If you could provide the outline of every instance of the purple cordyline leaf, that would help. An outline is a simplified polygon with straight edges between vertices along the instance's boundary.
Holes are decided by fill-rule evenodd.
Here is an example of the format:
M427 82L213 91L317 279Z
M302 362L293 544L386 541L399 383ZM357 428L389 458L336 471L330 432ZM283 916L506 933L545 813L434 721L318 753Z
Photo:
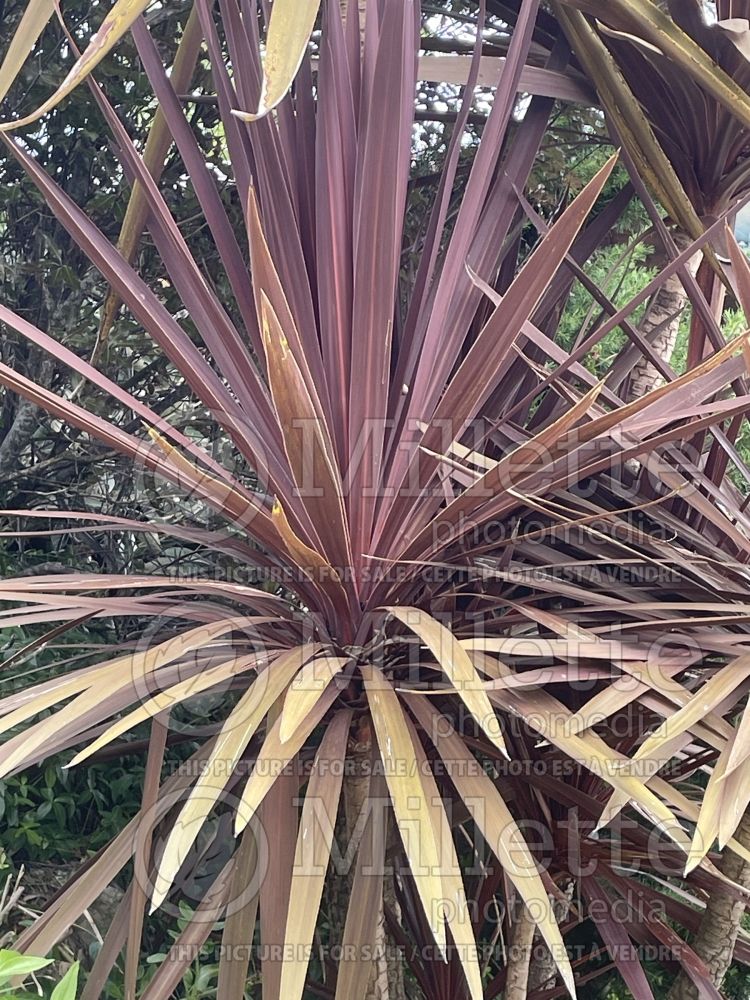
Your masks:
M495 383L499 381L511 345L536 307L548 283L559 268L582 224L602 190L615 164L614 157L599 172L550 231L519 274L478 336L441 399L433 415L436 422L446 417L451 421L454 437L459 437L466 425L477 413L483 401ZM431 438L429 432L425 437L425 445Z
M140 58L168 127L187 170L228 277L244 323L257 356L262 355L260 334L250 285L247 280L246 264L222 203L214 180L206 167L205 159L184 114L183 108L167 76L155 45L144 21L141 17L133 24L132 33Z
M545 357L560 364L567 358L568 353L531 322L527 321L522 328L522 334L528 341L543 352ZM579 362L570 367L571 373L580 381L592 388L598 381L596 377ZM470 270L471 279L486 295L495 307L499 305L503 297ZM615 406L622 405L622 400L607 389L606 384L602 388L602 398L607 400L610 404Z
M150 209L149 226L164 263L207 346L211 350L239 403L253 423L245 425L241 434L235 433L235 441L247 457L254 457L257 470L263 467L258 454L272 464L277 491L281 491L286 472L274 462L275 453L274 446L280 443L271 410L267 392L249 353L214 292L210 288L190 253L179 229L152 179L113 109L99 88L90 81L91 87L101 110L112 130L125 165L139 182L146 201Z
M219 108L229 151L229 155L241 205L246 206L254 162L247 131L230 111L238 106L239 102L222 56L221 46L213 19L213 3L209 0L195 0L196 6L201 23L210 59L213 81L216 88Z
M617 917L611 912L602 913L602 904L612 911L612 901L593 875L581 879L581 888L588 901L595 903L592 912L594 921L624 982L638 1000L654 1000L653 994L635 948L625 928Z
M285 773L278 777L260 805L259 816L263 829L274 831L274 850L269 853L268 867L260 887L260 935L263 942L285 942L287 914L297 838L299 787L299 776L295 773ZM280 988L284 959L270 948L261 965L263 980L263 993L269 997L281 997Z
M95 612L88 612L80 617L64 623L52 629L48 632L26 644L20 649L6 658L0 666L1 670L6 670L15 663L25 658L36 650L43 648L52 640L79 626L84 624L94 616Z
M673 238L662 218L659 210L642 179L639 175L626 148L622 147L623 162L627 168L636 193L646 209L665 249L672 260L672 266L678 259L681 265L676 269L667 268L662 273L665 278L670 273L678 273L694 312L700 319L702 329L716 350L720 349L725 343L725 339L712 309L690 268L686 266L690 257L679 254ZM726 233L726 225L722 226L722 221L750 201L750 192L748 192L731 207L727 206L721 214L718 220L708 227L701 239L693 244L694 250L700 247L715 262L713 266L720 268L712 249L720 244ZM728 283L726 276L721 272L723 282ZM713 237L710 242L704 238L709 234ZM689 355L693 354L689 347Z
M597 98L594 90L588 86L583 76L579 73L561 72L531 65L527 65L522 68L518 87L519 93L548 97L558 100L590 106L596 106ZM455 54L447 61L443 55L421 56L419 68L420 78L430 82L465 85L470 57ZM501 77L506 60L501 56L483 56L477 83L482 87L495 87Z
M481 62L482 43L486 12L486 0L481 0L476 30L476 35L470 67L459 111L451 133L433 207L431 212L417 271L413 284L410 304L404 324L404 334L400 348L394 385L404 384L410 380L413 368L409 361L412 354L411 346L417 324L424 321L426 299L431 287L454 185L463 136L472 105Z
M361 90L362 59L361 48L363 27L360 23L360 6L357 0L347 0L345 31L346 53L349 69L349 76L355 113L355 119L359 119L359 114Z
M617 193L595 218L587 224L574 242L569 255L581 268L601 244L604 236L616 226L632 200L634 191L632 183L628 182ZM574 276L568 267L561 269L551 282L540 303L534 318L536 322L542 322L567 293L574 282Z
M554 108L553 99L536 97L531 101L521 129L515 137L505 162L488 195L486 209L482 214L467 259L475 271L484 277L495 274L506 253L506 240L512 228L516 201L514 187L525 187ZM459 286L456 297L449 303L448 323L466 327L476 307L476 290L464 283ZM562 34L553 47L547 63L548 68L561 69L567 65L571 50Z
M505 168L492 187L470 248L468 262L482 276L495 273L505 238L512 224L512 208L515 203L513 184L525 184L544 134L555 102L545 98L533 98L523 126L512 147ZM403 398L402 385L410 387L413 380L413 370L424 335L424 324L429 321L431 310L426 310L425 317L415 333L411 354L404 367L397 369L401 377L393 383L390 413L394 418L394 429L389 442L388 455L390 465L388 488L393 488L399 474L399 463L404 466L405 460L397 448L409 429L404 420L408 401ZM387 549L393 542L392 534L408 515L409 498L385 493L380 505L374 542L379 549ZM480 293L467 278L463 261L464 278L447 304L446 328L467 330L480 300ZM569 54L567 43L562 39L551 56L550 65L565 65Z
M104 935L103 942L98 951L92 967L86 978L79 1000L98 1000L104 991L112 969L129 939L129 922L137 883L131 882L126 890ZM126 996L129 998L135 994L128 994L126 989Z
M260 98L262 82L262 70L260 58L260 37L257 9L248 19L242 15L236 0L220 0L219 7L237 96L249 106L256 106Z
M252 534L265 542L272 551L278 551L278 536L268 512L262 507L261 498L254 498L252 494L241 496L227 487L220 494L214 490L210 480L198 469L193 475L183 466L177 467L163 457L159 450L128 434L102 418L34 383L0 363L0 381L54 415L87 432L111 447L152 469L183 488L189 486L191 490L237 525L252 529Z
M522 445L488 471L457 497L441 511L438 517L441 525L454 525L468 518L491 498L495 497L514 479L519 479L519 488L533 469L541 464L546 465L561 451L568 453L569 430L589 413L601 389L600 384L592 390L576 405L554 423L543 430L526 447ZM422 547L435 534L429 524L421 534L414 539L404 554L404 558L413 558L414 553L422 551ZM511 468L524 470L512 477ZM517 498L510 498L511 503L517 502Z
M687 502L704 512L708 519L719 527L723 533L743 550L748 551L748 540L725 516L711 504L705 496L692 488L692 480L675 471L671 471L665 468L662 461L653 466L653 474L670 489L679 491ZM585 451L590 451L593 457L599 450L595 442L584 448L576 461L575 472L571 472L569 468L571 461L564 458L559 461L559 474L555 474L552 466L545 471L544 492L552 491L600 472L612 465L612 456L592 461L590 465L585 464ZM686 428L680 427L655 439L626 448L618 455L618 461L623 462L630 458L638 458L651 471L651 453L670 441L689 438L690 434L712 425L717 419L714 414ZM516 505L508 500L500 500L496 505L489 504L482 512L483 517L505 516ZM533 481L519 483L520 490L534 489ZM740 413L746 409L746 403L740 402L736 408Z
M254 177L263 211L264 229L276 267L282 279L296 327L304 344L309 367L314 375L325 413L330 414L328 387L320 349L315 312L301 236L296 197L297 140L295 131L290 130L288 116L292 110L288 97L276 111L276 122L271 115L251 123L240 123L240 128L246 130L253 153ZM235 74L243 67L258 64L258 43L245 31L246 23L239 15L235 0L222 0L221 6L225 30Z
M422 438L423 447L437 453L443 451L442 440L448 427L450 439L458 439L467 425L477 414L483 402L500 379L503 363L507 364L512 345L532 313L548 282L558 269L579 229L604 185L615 163L612 159L595 177L562 216L529 260L480 332L438 404L431 427ZM412 531L426 526L435 509L435 499L428 496L413 502L415 508L422 507L417 518L413 517L402 522L391 548L393 555L400 551L399 539L408 528ZM435 460L418 453L421 480L426 483L431 479L435 466Z
M242 835L235 856L235 865L230 892L230 905L227 910L222 935L217 990L217 1000L233 1000L244 991L251 956L247 944L254 935L258 906L258 892L250 893L248 889L256 873L258 861L258 850L255 838L255 830L249 826Z
M68 891L58 895L41 916L20 934L13 946L23 953L48 953L69 932L70 928L90 905L113 880L132 857L137 844L137 833L140 822L158 822L180 798L193 780L188 768L183 772L176 770L161 786L158 800L152 817L145 817L139 812L110 844L91 859L75 875ZM210 740L189 759L197 766L210 754Z
M339 4L326 4L324 8L324 26L318 70L317 135L315 154L316 255L321 264L316 272L320 319L320 330L324 365L331 374L330 382L332 429L336 442L340 466L345 467L348 456L349 374L351 367L351 350L353 275L352 270L354 178L357 146L356 111L345 38L341 24Z
M265 293L261 292L264 344L270 387L281 430L284 448L296 486L322 542L322 554L331 566L351 566L349 530L343 503L343 490L327 425L321 418L317 401L311 393L315 389L306 380L290 347L291 331L285 330Z
M140 401L97 370L94 366L80 358L63 344L41 331L0 303L0 321L11 327L24 337L64 363L73 370L120 402L138 416L160 430L219 476L232 483L233 488L243 490L242 486L218 463L203 449Z
M43 537L96 532L141 532L167 535L205 547L225 552L248 564L268 567L278 564L260 550L243 543L240 539L219 532L193 527L154 521L140 521L87 511L73 511L0 509L0 516L5 517L41 518L53 520L76 520L90 522L96 527L71 527L33 531L0 531L0 537Z
M360 129L354 197L354 267L349 405L348 503L355 571L361 567L363 555L369 551L376 490L379 485L387 408L394 315L394 300L400 263L402 234L409 171L416 71L415 5L412 0L386 0L381 20L377 56L374 72L383 85L371 90Z
M125 995L128 1000L136 998L136 988L140 950L147 899L146 888L139 879L134 879L129 888L130 898L127 932L127 943L124 974ZM152 720L144 775L141 802L141 811L147 814L156 807L168 732L169 709ZM139 837L138 849L141 864L144 870L149 871L153 830L149 827L141 838Z
M408 417L424 420L429 417L452 369L464 336L464 329L445 327L447 307L459 282L466 281L465 265L473 237L479 222L515 102L520 74L527 58L538 7L538 0L531 0L522 7L514 29L503 74L495 94L493 105L469 178L441 273L440 282L432 307L429 324L424 334L424 348L420 355L408 400Z
M178 937L141 995L143 1000L168 1000L182 981L185 974L223 914L228 900L235 860L233 856L217 876Z
M306 54L300 67L294 92L294 109L288 101L282 104L282 111L289 105L289 119L294 125L290 141L295 151L294 159L297 169L297 210L303 254L307 269L314 300L316 296L318 273L318 257L316 251L316 197L315 174L317 112L316 89L313 82L311 58Z
M674 373L667 363L638 329L627 323L623 323L621 327L631 342L631 346L638 357L645 357L668 382L674 377ZM582 285L600 305L604 306L611 315L617 311L613 303L600 290L597 285L576 262L569 253L566 257L567 265ZM516 189L516 194L526 216L542 237L549 231L549 227L540 215L527 200L522 191ZM653 330L652 339L656 339L662 328L672 321L672 316L661 325ZM628 351L627 347L622 351Z
M142 280L128 265L101 233L63 191L54 184L35 161L16 143L5 140L7 146L44 194L50 207L62 223L80 243L92 261L103 273L145 328L152 332L169 357L178 365L198 397L216 414L230 414L237 409L237 404L186 334Z
M663 945L672 950L679 958L682 968L697 987L699 996L708 1000L721 1000L721 995L714 985L709 972L701 958L680 938L674 930L657 917L661 910L647 906L640 906L636 903L637 909L633 909L635 927L640 922L645 931ZM632 908L634 899L639 900L646 898L649 894L648 890L632 879L626 880L610 872L608 877Z
M197 395L210 410L217 422L227 430L241 452L251 459L259 454L275 466L283 484L284 469L279 467L275 450L262 448L261 441L236 400L182 329L148 287L77 206L52 182L31 157L14 144L8 146L47 197L50 206L63 224L86 251L136 317L150 333L180 370ZM152 181L146 170L140 175L148 198ZM266 442L273 441L271 422ZM260 421L263 413L256 411L255 415ZM108 439L112 437L112 429L107 432ZM99 420L96 425L101 428L103 421Z
M697 250L712 239L716 239L724 227L724 215L718 220L710 225L700 239L695 241L664 268L635 296L597 329L578 346L571 351L567 359L551 374L540 383L526 396L515 405L518 410L528 405L545 389L551 385L566 372L575 362L579 362L609 333L616 328L641 305L647 301L661 286L666 279L677 272L695 254ZM746 201L750 201L750 194L735 207L740 208ZM700 295L700 299L705 307L705 302Z

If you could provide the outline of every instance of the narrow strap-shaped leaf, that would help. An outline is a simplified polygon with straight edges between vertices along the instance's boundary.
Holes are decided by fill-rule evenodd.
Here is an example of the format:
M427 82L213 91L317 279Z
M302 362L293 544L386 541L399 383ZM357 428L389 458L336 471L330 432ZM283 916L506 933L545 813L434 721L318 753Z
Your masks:
M650 0L608 0L606 10L622 16L632 25L636 26L637 33L650 42L693 78L746 127L750 129L750 98L738 83L686 32L662 9Z
M230 481L231 475L206 452L188 437L172 426L153 410L81 358L63 344L42 331L0 302L0 321L11 327L22 336L48 353L131 410L139 417L172 439L220 477Z
M414 747L399 699L392 685L376 666L361 667L385 777L399 831L426 920L440 953L444 955L446 946L440 854L432 819L418 770L414 766Z
M209 504L218 508L224 516L237 516L231 514L234 503L234 489L225 492L226 507L213 492L204 493L206 484L194 468L191 474L187 460L179 469L163 459L156 449L145 447L143 441L122 430L114 424L41 386L0 362L0 382L72 426L79 428L123 454L164 475L166 479L179 485L183 488L187 486ZM248 521L253 521L253 534L267 544L272 551L278 546L278 535L274 530L269 516L259 503L254 513L249 514L253 504L244 501L245 514L239 517L249 527Z
M417 608L391 606L384 609L423 641L430 650L453 685L458 695L494 745L499 749L504 756L508 756L498 719L472 660L449 629L425 612Z
M356 112L350 63L347 57L346 40L341 21L342 12L339 5L329 3L323 7L323 29L318 67L318 85L316 107L316 134L314 171L315 249L318 259L327 261L327 266L316 269L322 355L330 397L332 425L342 467L346 464L348 453L349 374L351 368L351 330L353 279L351 262L353 247L353 199L357 141ZM357 32L357 72L359 72L359 32ZM356 4L349 10L355 20L358 11Z
M93 966L87 974L84 987L78 1000L97 1000L104 992L112 971L128 939L128 921L134 890L134 880L129 886L121 900L106 932L103 943L97 953ZM134 994L125 993L126 1000L132 1000Z
M0 125L0 132L22 127L35 121L52 109L79 85L116 44L136 19L148 5L151 0L117 0L92 38L82 56L78 59L56 91L43 104L30 114L19 120Z
M242 995L245 987L251 952L248 942L252 942L257 915L259 893L253 883L256 878L258 862L258 849L255 830L249 826L243 833L236 853L221 944L217 992L217 1000L235 1000Z
M260 101L256 113L236 111L237 116L247 121L255 121L275 108L287 93L300 66L314 26L321 0L273 0L263 63L263 81Z
M160 821L175 804L191 781L190 775L177 770L161 785L154 811L147 815L140 811L110 843L106 848L95 857L90 865L80 872L48 906L45 912L20 934L15 946L22 951L35 949L46 955L70 931L70 927L113 880L134 854L139 828L143 824L152 826ZM203 746L189 758L190 767L201 767L207 759L209 747Z
M500 303L483 326L432 412L415 412L413 399L408 417L429 422L429 429L420 442L431 451L439 453L446 428L450 428L450 440L458 439L500 382L512 360L512 347L568 252L575 238L602 190L616 162L613 156L577 197L543 239L518 274ZM427 461L418 448L394 460L390 481L396 489L413 475L424 483L438 467L439 459ZM394 555L403 553L403 537L412 526L413 518L405 517L398 522L398 536L390 542ZM418 458L421 469L415 469Z
M286 954L284 946L299 819L300 769L291 768L280 773L259 806L257 817L260 828L272 835L259 893L261 958L262 1000L285 1000L280 988Z
M692 727L696 723L701 721L712 711L746 679L750 676L750 656L741 656L727 664L690 696L685 705L673 714L667 716L657 729L644 741L634 758L635 761L656 754L664 743Z
M108 697L120 690L132 688L133 698L137 697L137 684L158 669L191 651L202 648L216 638L248 623L252 619L232 618L193 629L141 653L119 658L98 667L55 679L55 682L45 687L43 694L30 698L0 719L0 733L5 732L36 714L74 695L79 695L72 703L38 724L13 746L12 741L0 749L0 771L8 773L67 722L83 714L89 706L102 705L105 718L107 714L103 687Z
M343 490L330 435L310 394L290 347L285 333L269 299L261 292L262 329L269 381L290 468L301 499L320 535L321 553L332 566L351 565L348 525L342 499Z
M153 428L148 428L149 435L179 472L185 474L189 486L198 479L204 494L213 495L221 506L234 506L234 510L241 510L245 504L245 517L251 521L257 516L268 518L268 514L263 509L257 498L222 480L216 479L206 471L196 466L184 456Z
M206 691L247 670L256 669L265 658L254 654L249 656L236 658L206 670L193 677L165 689L152 698L146 700L131 712L119 719L95 740L73 758L68 766L76 766L118 737L142 722L202 692Z
M442 419L448 419L453 430L453 436L458 437L468 421L472 419L496 382L500 365L506 362L512 344L533 312L547 285L562 263L579 231L611 174L617 159L615 155L601 169L566 210L532 254L483 328L446 390L436 409L434 419L437 427ZM424 443L429 447L432 436L428 434Z
M205 168L205 158L179 98L179 81L176 77L177 62L168 76L158 49L142 17L133 24L132 34L139 56L152 87L161 113L186 168L230 282L236 301L256 354L262 354L259 329L255 316L255 308L251 287L247 280L246 263L217 187L216 180ZM239 189L243 190L243 164L233 138L238 124L230 115L230 121L225 123L227 138L231 151L232 165ZM222 75L213 64L214 81L221 96ZM202 30L200 0L195 0L192 10L198 18ZM148 143L143 157L145 164L148 153ZM211 50L212 39L208 38L208 46Z
M280 716L267 733L256 759L253 771L246 784L237 811L235 829L237 833L243 830L250 821L261 803L283 770L296 756L312 732L338 697L339 692L334 684L330 684L318 698L309 714L302 720L287 741L282 743L280 736Z
M361 566L362 555L369 551L376 497L380 481L389 388L394 317L394 298L401 262L403 224L406 202L416 79L415 38L415 6L413 0L387 0L382 4L377 54L371 66L380 83L362 96L365 102L358 138L358 154L354 193L353 286L351 356L349 383L348 471L351 479L348 495L355 569Z
M222 869L161 963L157 971L142 994L142 1000L167 1000L171 997L183 978L187 969L191 965L220 918L228 900L232 874L235 860L233 857Z
M311 583L320 594L323 601L327 600L335 611L346 614L349 602L338 571L325 560L318 551L305 543L294 530L281 503L276 498L272 510L272 520L286 551L287 558Z
M152 912L163 902L180 867L206 818L220 796L245 748L275 702L296 673L312 653L312 646L306 645L289 651L270 664L240 700L223 725L206 768L198 779L167 840L159 866L152 894Z
M263 324L262 303L263 294L268 299L283 331L304 380L306 388L319 419L328 426L330 418L326 372L323 365L316 329L299 331L287 295L277 270L262 226L255 188L251 186L246 210L251 272L259 327Z
M649 121L612 55L583 15L578 11L566 9L561 3L556 8L561 24L570 38L571 43L598 92L604 106L616 125L619 135L638 164L639 170L668 210L690 235L697 238L703 230L700 220L669 158L664 151Z
M304 956L308 954L312 943L330 857L343 778L343 768L339 766L346 756L346 745L352 714L349 710L338 713L327 728L315 758L303 806L298 835L292 877L284 945L293 957L283 963L280 994L286 1000L302 1000L308 963Z
M447 506L438 516L408 547L407 555L420 551L430 536L441 535L446 536L448 525L468 516L488 499L522 481L530 472L543 466L564 451L565 445L569 444L568 433L593 407L603 387L601 381L558 419L498 462ZM442 531L435 533L434 527L437 521Z
M498 693L490 692L491 700L502 699L504 706L522 716L529 725L572 758L631 799L646 816L687 853L689 843L687 834L674 815L654 791L637 778L622 771L629 759L610 748L605 741L593 731L583 735L569 735L564 721L569 713L556 698L542 690L529 694L521 688ZM672 786L664 782L671 795ZM500 662L500 670L508 669Z
M137 977L141 943L147 896L146 887L139 878L134 878L130 886L131 895L127 928L127 941L124 976L125 1000L136 1000ZM169 725L169 708L152 720L141 801L141 813L149 815L157 803ZM142 871L150 869L153 828L150 824L146 824L141 835L137 837L137 851Z
M348 657L317 657L305 665L291 684L285 696L280 719L279 737L282 743L286 743L294 734L299 726L314 708L316 702L343 668L350 661Z
M594 903L590 910L590 914L625 984L632 994L640 1000L655 1000L647 977L639 958L638 953L609 896L592 874L581 879L581 887L585 898Z
M189 255L182 236L125 131L106 100L102 100L101 106L111 125L122 136L120 147L143 184L151 205L154 237L171 264L183 298L190 301L215 354L232 370L238 362L249 380L243 383L243 408L213 367L148 286L80 209L18 144L0 136L45 195L50 207L138 319L175 364L242 454L257 467L259 440L255 423L248 424L247 414L252 413L267 445L275 439L271 408L251 359L223 308ZM96 436L124 450L121 443L128 438L106 421L89 416L86 429L96 426ZM43 406L51 412L59 412L55 396L40 387L32 388L15 372L13 378L20 392L36 400L44 396ZM278 481L277 488L286 487L283 463L279 469L276 451L271 447L265 455ZM65 400L65 419L79 426L84 410ZM3 367L3 381L10 385L11 378Z
M409 717L404 716L411 735L418 767L441 853L441 877L446 900L446 918L466 980L472 1000L483 1000L482 977L478 959L479 955L459 862L455 847L450 823L435 779L413 723Z
M4 98L17 77L25 61L55 10L55 0L29 0L0 67L0 103Z
M726 779L726 768L732 749L731 742L728 742L712 768L706 788L703 792L697 821L685 866L686 875L701 862L713 845L719 834L721 813L726 792L732 790Z
M202 42L202 35L197 9L193 6L184 27L170 73L170 81L177 93L184 93L189 87L194 74ZM147 221L148 205L141 185L136 181L130 195L118 239L118 248L128 262L132 263ZM160 105L157 109L150 128L143 153L144 164L157 184L164 169L166 156L173 140L164 108ZM104 301L93 361L107 340L120 304L120 297L111 290Z
M440 756L445 762L452 781L485 838L535 919L539 931L551 952L565 984L572 998L576 996L573 973L545 886L539 874L533 857L514 818L496 787L465 745L459 734L453 731L447 732L439 713L424 696L406 695L405 701L429 736Z

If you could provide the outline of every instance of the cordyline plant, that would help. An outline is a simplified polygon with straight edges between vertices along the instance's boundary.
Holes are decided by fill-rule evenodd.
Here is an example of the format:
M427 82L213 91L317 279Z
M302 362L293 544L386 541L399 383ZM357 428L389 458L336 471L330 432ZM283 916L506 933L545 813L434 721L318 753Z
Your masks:
M202 274L151 175L100 89L91 84L128 176L142 192L152 239L190 323L190 333L15 138L6 140L59 219L180 374L246 470L233 474L204 448L52 338L0 304L0 320L87 379L124 419L103 417L1 365L4 385L155 473L187 497L184 524L70 511L59 515L107 530L156 532L223 553L257 581L75 574L4 581L2 627L57 623L37 644L92 617L126 617L147 623L139 646L15 693L0 701L3 776L75 747L71 765L93 757L143 723L151 724L141 810L119 836L85 866L14 945L28 954L46 954L99 894L132 861L133 876L86 983L85 997L97 997L125 947L125 995L134 997L145 912L191 897L193 916L141 995L166 998L221 920L219 998L242 997L257 923L264 998L343 997L404 996L403 971L426 997L557 996L614 967L636 998L653 996L637 949L650 945L667 969L681 963L703 997L720 997L711 971L674 929L696 930L702 902L717 885L742 905L749 891L717 867L714 843L750 862L750 847L734 836L750 794L750 715L735 729L729 720L750 688L747 640L749 521L738 493L705 474L712 448L743 466L722 428L747 412L747 336L719 347L687 373L628 405L581 363L592 346L618 326L640 344L628 316L677 272L711 318L684 265L699 249L728 238L744 310L750 309L750 268L719 219L628 306L617 311L596 287L603 318L571 354L554 342L555 322L574 274L616 223L633 189L598 204L615 162L609 161L548 230L522 194L555 102L536 95L518 122L512 114L538 22L538 2L519 3L504 68L454 212L458 165L471 101L461 103L412 269L403 268L420 32L419 4L397 0L369 4L361 27L356 4L323 3L315 63L305 54L291 94L262 119L261 14L254 3L197 0L189 25L204 38L245 232L235 232L146 24L136 19L132 36L223 263L235 301L222 302ZM195 695L226 693L226 718L185 763L162 781L172 713ZM568 49L560 36L545 71L569 88ZM344 885L342 920L318 913L329 883ZM191 515L199 502L218 512L224 529L197 528ZM523 213L539 233L519 264ZM596 930L599 952L575 943L583 925ZM480 67L478 43L467 82L470 95ZM147 428L141 436L122 428L135 415ZM749 960L750 943L740 937L734 955ZM529 963L536 933L542 958ZM316 923L328 949L315 950Z
M750 81L750 4L745 0L718 0L712 12L703 0L673 0L659 6L648 0L616 0L612 3L583 0L579 3L557 3L556 11L574 49L598 91L615 132L637 164L642 175L667 210L672 223L671 236L658 232L657 245L664 240L668 258L673 239L683 249L709 223L750 190L750 166L747 155L750 138L750 99L747 92ZM675 279L661 288L661 308L651 309L651 340L663 365L670 363L686 293ZM714 303L720 313L725 287L723 274L709 255L703 257L697 277L707 301ZM701 358L714 337L699 313L694 313L687 354L691 362ZM645 359L636 368L631 379L635 392L643 392L658 376L658 370Z

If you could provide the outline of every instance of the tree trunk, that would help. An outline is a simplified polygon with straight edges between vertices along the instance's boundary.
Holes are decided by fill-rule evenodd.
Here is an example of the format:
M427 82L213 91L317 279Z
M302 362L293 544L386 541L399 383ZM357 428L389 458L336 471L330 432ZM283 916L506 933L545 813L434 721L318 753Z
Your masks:
M533 943L531 964L529 976L529 992L540 990L552 990L556 984L557 966L554 957L537 931ZM559 926L567 919L575 890L575 881L571 880L564 888L566 901L550 896L550 901L555 919Z
M514 925L508 955L504 1000L526 1000L528 992L531 954L535 930L535 925L525 905L521 903L521 907Z
M719 990L731 962L742 916L745 911L745 903L737 901L726 893L718 883L709 899L692 947L708 968L713 983ZM750 863L745 862L727 847L718 866L723 874L744 888L750 888ZM685 973L681 971L668 994L668 1000L699 1000L699 990ZM750 847L750 810L744 816L735 834L736 840L745 847Z
M379 916L372 975L367 992L363 1000L406 1000L403 965L394 941L386 930L384 910L385 905L399 918L400 914L396 893L394 868L387 863L384 875L383 902ZM354 833L358 819L366 805L370 789L369 769L372 759L372 737L369 725L363 727L358 734L350 739L347 770L344 779L343 790L346 848ZM339 895L343 889L344 899L339 898L335 908L337 928L332 929L337 942L342 937L351 885L351 873L340 879ZM389 855L399 835L389 820Z
M663 283L654 296L639 329L659 357L668 364L671 360L678 336L681 318L688 301L687 295L678 275L674 274ZM628 396L629 400L642 397L664 382L663 378L645 356L637 361L630 376ZM684 250L692 241L683 231L673 231L673 237L679 251ZM699 252L687 263L691 273L695 276L701 256ZM659 270L667 265L670 260L660 253L652 261Z

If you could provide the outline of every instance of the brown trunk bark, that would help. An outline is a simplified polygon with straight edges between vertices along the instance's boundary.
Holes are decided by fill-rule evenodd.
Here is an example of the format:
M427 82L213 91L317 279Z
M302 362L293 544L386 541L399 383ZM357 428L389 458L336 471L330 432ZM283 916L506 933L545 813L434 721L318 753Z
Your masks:
M681 318L688 301L686 292L677 274L668 278L657 291L640 326L640 331L659 357L667 363L671 361L678 336ZM663 383L664 379L646 357L642 357L633 368L630 378L628 395L630 400L642 397ZM672 234L679 251L689 246L690 238L684 233L677 231ZM651 259L659 270L668 264L668 259L662 253ZM690 260L688 267L695 276L700 259L699 253Z
M718 884L710 896L692 947L708 968L713 983L719 990L731 962L745 906L728 895ZM750 888L750 865L726 847L718 867L725 876L745 888ZM668 1000L699 1000L700 995L698 989L685 973L681 971L668 994ZM734 837L745 847L750 847L750 810L744 815Z
M396 893L393 868L388 864L384 875L383 894L383 906L379 915L373 971L367 993L363 1000L406 1000L403 971L403 967L395 943L386 930L384 911L385 905L398 917L400 913ZM357 742L351 741L349 749L348 767L344 778L343 793L347 845L355 830L358 818L366 807L370 786L369 769L372 759L372 747L369 726L361 731ZM337 907L341 923L334 932L337 940L341 940L346 914L346 905ZM345 894L348 898L352 880L348 877L341 880L347 887ZM391 824L388 844L399 836Z
M522 905L514 925L508 955L504 1000L526 1000L529 985L530 963L535 929L535 925L526 906Z
M553 955L537 931L534 938L530 971L529 976L529 993L538 990L552 990L556 984L556 972L557 968ZM564 889L567 899L566 901L550 897L553 912L558 925L562 924L568 917L570 910L570 903L575 891L575 883L572 879Z

